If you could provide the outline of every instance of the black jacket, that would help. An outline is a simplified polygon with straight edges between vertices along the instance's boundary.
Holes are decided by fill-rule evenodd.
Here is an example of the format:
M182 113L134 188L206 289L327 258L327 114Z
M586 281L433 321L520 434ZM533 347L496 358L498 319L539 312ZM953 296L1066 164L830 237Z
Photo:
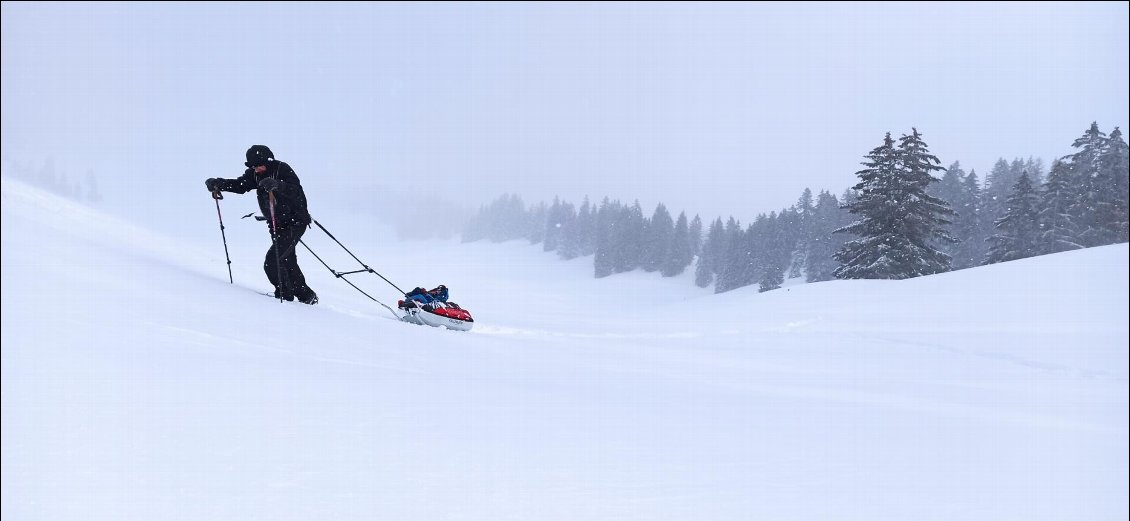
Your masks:
M307 226L312 222L308 212L306 198L299 179L291 167L286 162L272 161L267 166L267 170L260 176L249 167L242 176L234 179L221 179L217 185L220 190L235 193L245 193L251 190L256 190L259 205L263 216L267 217L267 222L270 227L270 212L268 192L258 189L259 181L266 177L272 177L279 181L279 185L275 192L275 218L280 230L296 226Z

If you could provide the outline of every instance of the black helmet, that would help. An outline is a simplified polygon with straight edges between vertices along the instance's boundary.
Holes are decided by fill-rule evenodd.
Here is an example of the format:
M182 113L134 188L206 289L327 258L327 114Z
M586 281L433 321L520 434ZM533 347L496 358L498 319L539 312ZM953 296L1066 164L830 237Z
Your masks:
M245 166L252 167L264 165L274 160L274 156L270 149L264 145L254 145L247 149Z

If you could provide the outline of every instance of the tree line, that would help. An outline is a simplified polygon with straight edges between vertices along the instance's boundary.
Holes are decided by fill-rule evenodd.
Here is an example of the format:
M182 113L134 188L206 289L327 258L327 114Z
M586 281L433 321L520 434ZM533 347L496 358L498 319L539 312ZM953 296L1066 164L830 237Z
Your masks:
M96 176L92 170L88 170L82 182L69 179L66 171L57 171L53 158L47 157L41 167L36 168L32 163L23 163L15 160L10 163L10 170L12 177L59 195L79 201L90 203L100 203L103 197L99 190Z
M648 219L637 201L630 205L605 197L596 205L586 197L579 206L559 198L527 206L518 195L506 194L480 209L463 229L463 241L524 239L565 260L592 255L595 278L640 269L672 278L694 266L694 284L721 292L756 284L761 292L779 288L787 278L804 277L807 282L856 278L901 279L1075 249L1130 241L1128 210L1128 148L1117 126L1108 136L1095 123L1072 144L1074 152L1055 160L1046 174L1041 159L998 160L982 184L975 170L965 171L958 161L943 169L916 128L896 140L888 132L881 144L864 156L858 182L838 197L823 189L815 195L807 187L791 207L760 214L745 225L733 217L717 217L707 225L696 215L689 220L683 211L676 217L660 202Z

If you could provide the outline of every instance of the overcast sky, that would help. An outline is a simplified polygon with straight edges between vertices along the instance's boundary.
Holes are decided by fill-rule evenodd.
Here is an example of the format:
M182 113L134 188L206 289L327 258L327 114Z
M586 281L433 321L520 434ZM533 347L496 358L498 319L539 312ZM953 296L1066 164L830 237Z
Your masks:
M204 177L240 175L247 146L266 143L303 178L313 208L370 188L417 190L477 206L509 190L532 200L607 196L642 203L648 216L657 201L709 217L732 214L747 223L755 214L790 206L805 187L841 192L855 182L860 160L889 130L896 137L916 126L945 167L955 159L984 176L998 157L1060 157L1093 120L1105 131L1126 126L1128 115L1128 3L914 3L460 4L270 3L47 4L4 2L2 22L2 142L4 159L41 162L48 156L77 177L92 168L105 186L117 190L202 191Z

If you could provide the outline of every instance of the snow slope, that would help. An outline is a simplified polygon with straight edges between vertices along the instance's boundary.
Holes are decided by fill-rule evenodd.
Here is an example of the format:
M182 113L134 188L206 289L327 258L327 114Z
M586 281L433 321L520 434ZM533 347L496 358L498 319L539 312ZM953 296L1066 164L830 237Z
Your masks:
M593 280L590 258L564 262L525 244L396 243L371 230L324 221L353 251L403 288L444 283L478 319L474 332L460 333L403 324L332 276L303 250L299 259L323 303L315 307L264 298L268 285L258 266L269 241L261 226L227 216L236 285L229 285L219 236L208 245L157 233L4 178L2 193L2 519L398 519L899 519L1126 519L1128 512L1127 244L1048 256L905 281L843 281L793 286L760 295L753 287L714 296L681 278L634 273ZM306 241L340 270L354 269L325 237L311 230ZM375 277L354 279L388 304L396 292ZM207 199L193 217L216 228L214 210Z

